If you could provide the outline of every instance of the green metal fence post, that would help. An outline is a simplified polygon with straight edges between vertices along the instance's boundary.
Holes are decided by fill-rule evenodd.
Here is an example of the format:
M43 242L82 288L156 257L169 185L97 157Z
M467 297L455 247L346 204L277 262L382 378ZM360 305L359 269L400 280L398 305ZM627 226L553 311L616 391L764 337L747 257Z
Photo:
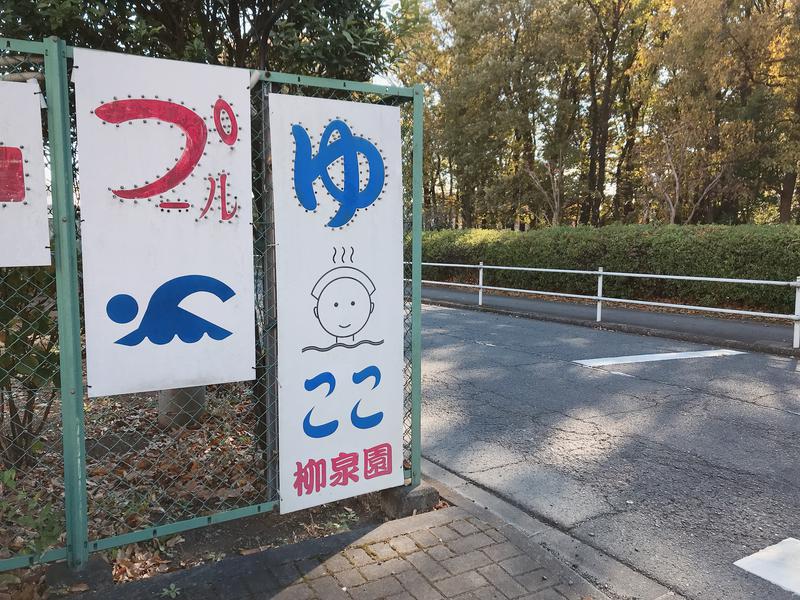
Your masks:
M62 409L67 562L72 567L79 570L88 560L88 537L81 342L75 215L73 200L73 184L67 63L67 50L65 42L54 37L44 39L45 54L44 58L50 156L51 162L51 181L56 274Z
M422 229L423 183L423 125L424 87L417 84L414 88L413 105L413 147L412 170L412 339L412 399L411 440L412 486L419 485L421 478L421 290Z

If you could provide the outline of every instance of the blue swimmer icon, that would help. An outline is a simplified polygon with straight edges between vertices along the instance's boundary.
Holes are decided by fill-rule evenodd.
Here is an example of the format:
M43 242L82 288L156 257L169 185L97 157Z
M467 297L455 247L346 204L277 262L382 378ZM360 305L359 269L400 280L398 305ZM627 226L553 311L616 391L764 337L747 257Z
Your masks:
M231 332L188 311L179 307L180 303L192 294L203 292L212 294L224 303L236 293L224 283L212 277L201 275L186 275L169 280L158 287L152 295L138 328L115 342L127 346L136 346L146 339L157 345L166 345L177 335L182 342L189 344L197 342L206 334L212 339L219 341L231 336ZM119 294L109 299L106 309L109 318L116 323L122 324L131 322L140 311L136 299L127 294Z

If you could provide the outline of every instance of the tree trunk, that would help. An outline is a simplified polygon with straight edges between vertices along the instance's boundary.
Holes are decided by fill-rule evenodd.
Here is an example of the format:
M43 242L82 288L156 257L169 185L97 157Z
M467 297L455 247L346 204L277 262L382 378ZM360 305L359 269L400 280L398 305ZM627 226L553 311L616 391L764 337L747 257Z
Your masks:
M633 186L631 182L631 178L634 168L634 162L633 157L640 112L641 104L637 103L631 107L625 118L625 141L618 159L615 179L616 191L613 203L614 220L624 221L631 207L633 192Z
M206 390L205 386L192 387L160 391L158 398L158 423L163 428L182 427L198 422L206 413Z
M461 194L461 201L462 227L465 228L472 228L474 225L474 209L471 191L470 192Z
M780 223L789 223L791 220L791 207L797 181L797 171L786 173L783 178L780 195Z
M600 207L605 195L605 188L606 170L612 97L612 88L614 73L614 63L613 54L615 45L609 45L607 52L606 71L599 118L599 131L597 147L597 159L595 189L593 196L591 219L592 225L596 226L600 225Z
M597 87L596 54L593 50L593 55L589 67L590 96L589 119L590 123L589 156L588 172L586 176L586 190L587 194L581 205L579 220L581 224L589 224L592 218L594 201L594 193L597 187L597 155L599 136L599 111L597 99Z

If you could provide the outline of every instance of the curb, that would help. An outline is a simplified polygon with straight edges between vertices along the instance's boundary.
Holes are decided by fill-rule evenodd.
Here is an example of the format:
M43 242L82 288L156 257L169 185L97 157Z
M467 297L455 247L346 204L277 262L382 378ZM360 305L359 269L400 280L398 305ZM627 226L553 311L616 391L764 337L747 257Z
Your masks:
M498 528L516 545L521 548L536 546L545 550L566 567L612 598L618 599L657 600L684 600L683 596L637 570L564 531L542 521L490 491L471 482L423 457L422 466L424 479L439 490L441 496L451 503L482 519L498 522Z
M522 311L484 305L480 306L427 298L423 297L422 302L426 304L451 308L471 310L479 312L486 312L508 316L586 327L598 330L613 331L653 337L658 337L715 346L723 345L728 348L775 355L793 358L800 358L800 349L796 349L756 342L746 342L739 340L733 340L699 334L687 333L620 323L606 322L598 323L592 320L569 317L564 317L532 311Z

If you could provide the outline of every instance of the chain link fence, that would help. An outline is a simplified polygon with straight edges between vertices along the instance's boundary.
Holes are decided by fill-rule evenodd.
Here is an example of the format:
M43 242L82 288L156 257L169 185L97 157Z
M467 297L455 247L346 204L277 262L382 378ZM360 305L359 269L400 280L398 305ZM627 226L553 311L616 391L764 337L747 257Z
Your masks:
M64 489L61 422L61 412L55 270L51 267L27 267L23 268L0 268L0 560L19 554L38 553L64 542ZM20 83L35 79L44 91L43 57L0 49L0 80ZM42 110L43 139L47 140L47 115ZM49 149L45 141L45 162L49 167ZM0 202L0 219L7 205ZM0 146L5 144L0 131Z
M269 510L279 501L277 431L277 365L273 227L267 101L270 92L403 106L404 218L406 234L411 233L412 195L410 182L412 111L409 97L272 81L275 74L266 74L251 89L254 260L256 281L256 376L254 381L151 393L84 399L86 546L91 551L211 523L222 513L237 516ZM65 557L64 469L55 273L53 267L38 268L0 268L0 538L0 570ZM412 464L412 333L411 266L405 266L405 371L404 464L409 477ZM0 50L0 74L4 80L44 79L42 56L21 54L7 49ZM77 177L74 191L77 232L80 236L80 189ZM70 115L73 150L75 141L73 109ZM74 107L74 92L70 88L70 106ZM78 267L80 280L80 247L78 243ZM43 112L44 140L48 139Z
M256 306L256 376L253 381L158 392L95 398L85 401L85 417L89 539L96 540L148 528L278 500L276 484L277 450L275 443L277 403L275 381L277 357L272 339L275 326L274 291L269 267L272 259L272 220L266 163L267 153L260 134L264 127L262 98L259 84L251 95L251 120L253 132L253 223Z

